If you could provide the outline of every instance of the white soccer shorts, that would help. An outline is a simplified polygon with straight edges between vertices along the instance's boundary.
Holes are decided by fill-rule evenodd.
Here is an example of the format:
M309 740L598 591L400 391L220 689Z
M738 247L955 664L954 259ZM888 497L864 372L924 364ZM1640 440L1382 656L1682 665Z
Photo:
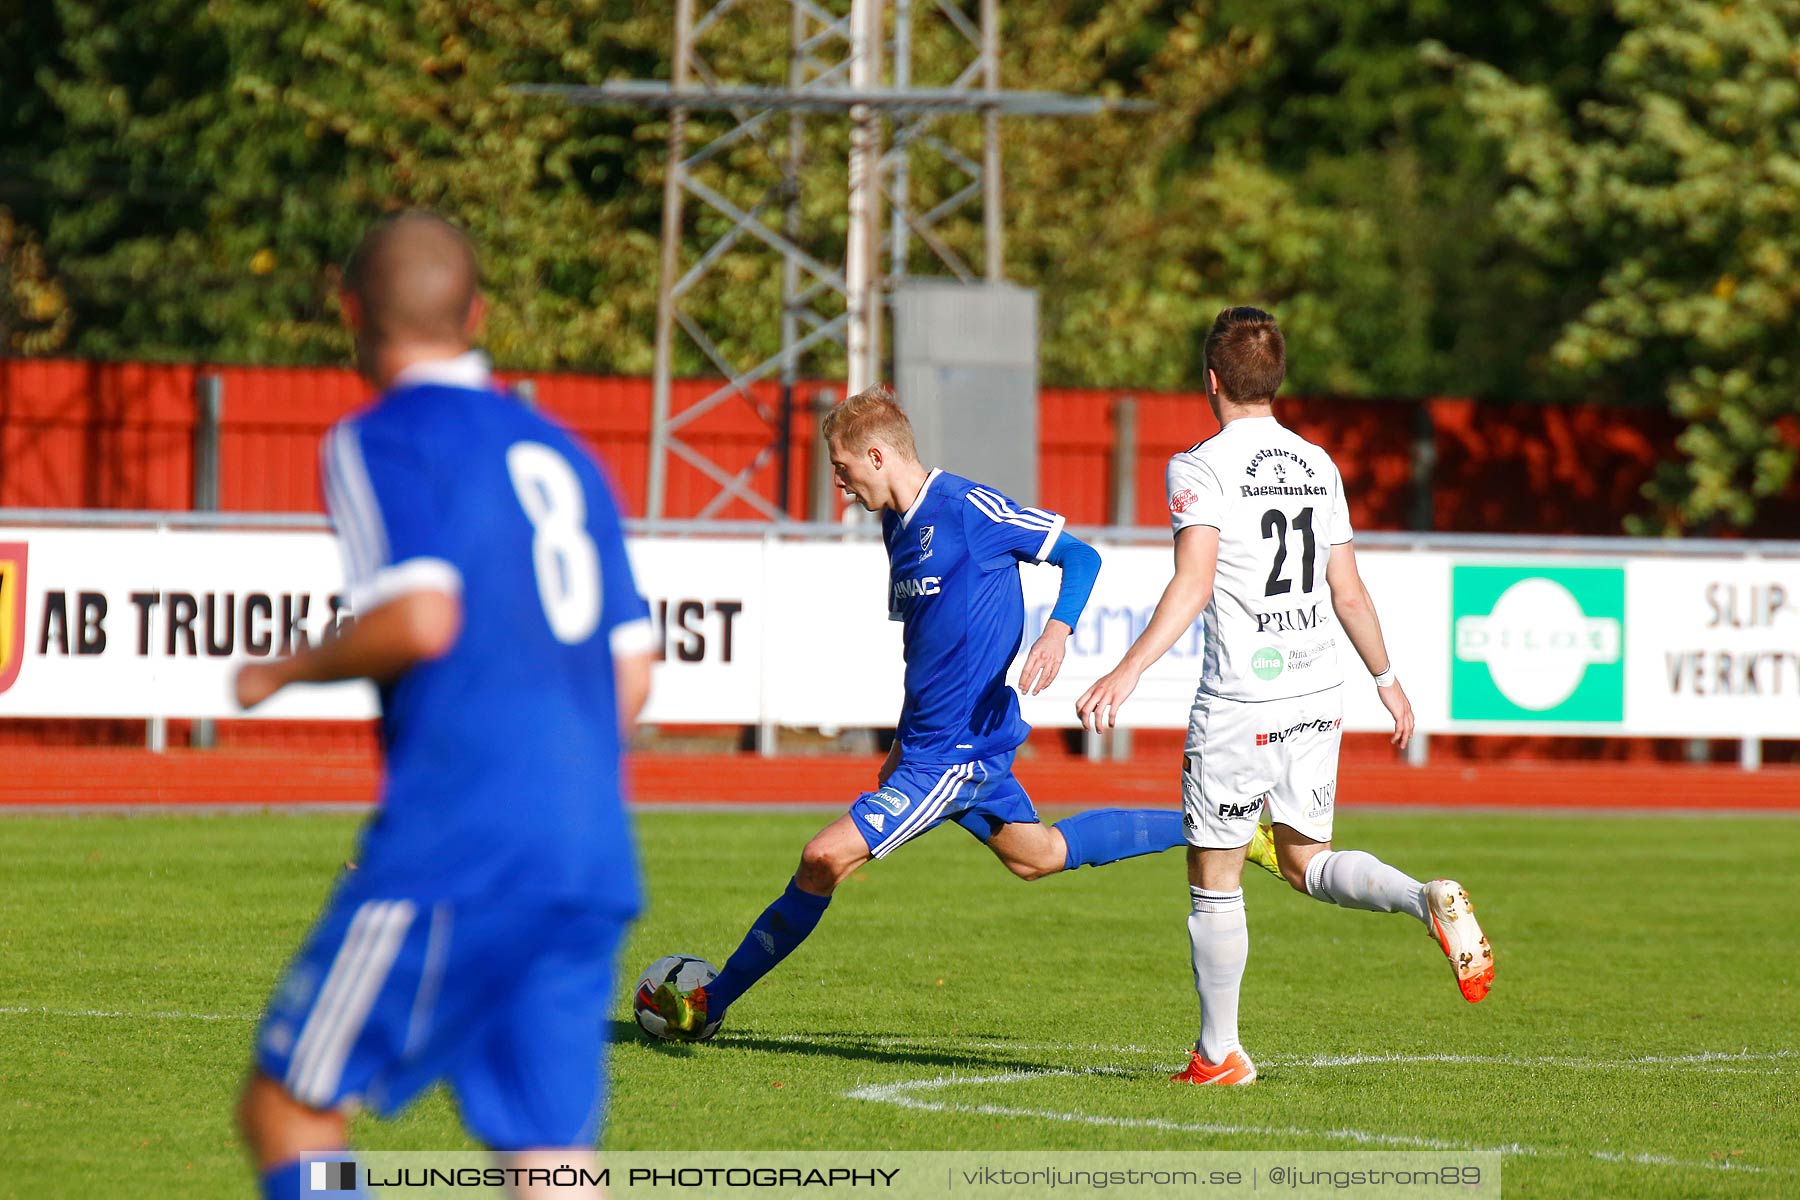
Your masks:
M1185 840L1199 848L1228 849L1248 844L1266 804L1271 821L1287 825L1311 840L1330 841L1341 736L1341 689L1335 687L1317 693L1267 702L1246 702L1199 694L1190 716L1182 783Z

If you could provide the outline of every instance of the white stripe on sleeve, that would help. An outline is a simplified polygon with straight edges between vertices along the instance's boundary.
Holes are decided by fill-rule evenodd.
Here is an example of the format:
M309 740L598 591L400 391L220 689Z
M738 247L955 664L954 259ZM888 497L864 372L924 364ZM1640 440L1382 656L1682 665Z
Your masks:
M322 440L320 449L322 470L322 479L333 526L345 564L347 581L353 587L366 580L372 569L368 561L363 530L355 519L342 485L334 430Z
M352 611L358 615L365 615L399 596L426 590L439 591L451 596L460 596L463 590L463 579L459 569L453 564L441 558L421 556L375 571L372 575L352 584L348 591L348 598Z
M1021 510L1013 508L1004 498L983 489L972 489L969 494L970 501L995 523L1007 523L1035 529L1048 529L1054 516L1042 509L1028 508Z
M1056 514L1043 542L1040 546L1035 556L1035 561L1040 563L1044 562L1062 533L1064 528L1065 518L1060 514Z
M655 649L653 624L647 616L620 623L614 627L609 636L610 651L615 658L638 654L653 653Z
M356 428L346 421L337 427L337 464L340 474L340 483L354 520L363 529L372 571L389 562L389 548L380 507L368 475Z

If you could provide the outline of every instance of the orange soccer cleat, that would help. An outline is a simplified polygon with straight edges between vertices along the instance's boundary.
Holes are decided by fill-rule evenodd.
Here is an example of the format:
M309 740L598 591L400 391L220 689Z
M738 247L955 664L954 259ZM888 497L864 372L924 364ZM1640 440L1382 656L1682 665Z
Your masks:
M1469 1003L1479 1002L1487 995L1495 976L1494 956L1488 941L1475 917L1468 893L1456 881L1440 879L1426 884L1426 891L1431 931L1452 965L1462 994Z
M1192 1051L1188 1065L1183 1071L1171 1076L1171 1081L1200 1085L1234 1086L1253 1083L1257 1077L1256 1068L1248 1056L1240 1049L1229 1052L1221 1064L1208 1063L1197 1049Z

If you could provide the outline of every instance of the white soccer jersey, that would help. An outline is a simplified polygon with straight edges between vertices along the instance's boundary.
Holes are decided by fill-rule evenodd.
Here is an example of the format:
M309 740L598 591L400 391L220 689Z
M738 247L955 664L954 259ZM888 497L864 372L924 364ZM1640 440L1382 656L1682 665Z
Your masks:
M1220 530L1219 558L1214 589L1204 615L1205 650L1199 691L1230 699L1262 701L1300 696L1339 685L1342 678L1337 655L1337 627L1325 574L1331 547L1351 541L1353 535L1340 475L1326 450L1304 440L1271 417L1235 419L1211 439L1170 458L1166 488L1173 530L1204 524Z

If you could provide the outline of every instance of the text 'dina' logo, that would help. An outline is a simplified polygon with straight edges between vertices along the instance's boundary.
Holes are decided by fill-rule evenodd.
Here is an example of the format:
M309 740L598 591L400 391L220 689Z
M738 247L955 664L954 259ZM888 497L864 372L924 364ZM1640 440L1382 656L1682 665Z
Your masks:
M1616 722L1623 717L1624 599L1623 571L1615 567L1542 567L1456 567L1453 573L1452 717L1465 720L1548 720Z
M1278 649L1271 647L1266 647L1255 651L1250 660L1251 672L1264 681L1274 680L1282 673L1284 665L1283 657Z
M17 679L24 659L26 642L25 615L27 544L22 542L0 542L0 692L6 691Z

